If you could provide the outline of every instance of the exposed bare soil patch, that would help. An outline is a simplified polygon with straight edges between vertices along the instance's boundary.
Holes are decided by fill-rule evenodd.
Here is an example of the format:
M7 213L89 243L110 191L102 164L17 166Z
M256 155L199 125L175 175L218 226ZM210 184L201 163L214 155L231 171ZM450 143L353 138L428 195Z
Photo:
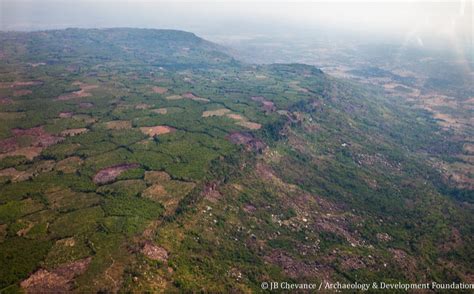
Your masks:
M350 257L344 258L341 262L341 268L346 271L362 269L367 267L367 266L361 257L352 256L354 257Z
M61 132L60 135L63 136L67 137L68 136L75 136L89 131L88 130L87 128L76 128L74 129L68 129Z
M94 104L89 102L81 102L80 104L79 102L79 107L83 109L88 109L94 107Z
M252 134L243 132L233 132L227 136L227 139L233 143L236 144L240 145L244 145L247 150L252 151L262 152L266 147L266 145L263 141L259 139L254 137Z
M259 102L262 104L262 109L266 112L273 112L277 110L273 102L266 99L265 97L261 96L253 96L250 98L254 101Z
M34 93L30 90L26 89L21 89L19 90L14 90L12 95L15 97L23 96L28 95Z
M148 104L144 103L140 103L136 105L135 108L135 109L139 110L143 110L151 108L152 107Z
M315 227L319 230L332 233L337 235L346 239L349 244L354 247L362 244L357 235L349 230L349 226L348 224L352 221L349 217L342 214L337 215L335 214L326 214L321 216L321 218L317 219L315 223Z
M442 162L434 165L440 169L443 174L443 177L446 182L453 184L458 187L470 190L474 190L474 171L472 167L472 164L459 162L449 163Z
M59 115L60 118L69 118L73 117L74 113L72 112L60 112Z
M29 278L21 282L20 285L27 293L64 293L72 290L74 279L86 271L91 261L91 257L79 260L58 267L50 271L43 269L41 269L32 274Z
M166 99L169 100L176 100L183 99L183 97L179 95L169 95L171 96L167 96Z
M41 81L16 81L14 82L1 82L0 85L0 89L14 88L25 87L42 85L44 83Z
M167 88L163 87L154 86L152 89L153 92L159 94L163 94L167 92L168 90Z
M450 236L447 240L442 243L440 247L441 251L445 252L449 252L458 248L462 246L463 245L463 241L462 236L458 229L452 227Z
M132 127L131 121L125 120L118 120L114 121L110 121L105 123L107 129L116 130L127 129L131 129Z
M161 199L163 197L167 195L167 191L165 189L161 184L154 184L146 189L142 192L142 196L159 202Z
M12 131L15 137L27 136L31 137L32 141L31 146L36 147L41 147L45 148L58 143L64 140L64 138L57 136L52 135L48 133L41 127L35 127L37 128L25 129L13 129Z
M256 207L250 204L246 204L243 206L243 210L248 213L250 213L250 214L255 212L257 210Z
M62 101L70 100L78 98L88 97L92 95L90 92L92 90L98 88L98 87L99 86L95 85L84 84L80 82L76 82L72 84L80 87L80 90L69 93L64 94L59 96L57 99L61 101Z
M29 179L33 176L32 173L25 171L19 171L14 168L9 168L1 170L0 171L0 177L5 177L9 178L12 182L17 182L24 181Z
M167 114L167 108L158 108L160 109L154 109L150 111L157 114Z
M7 138L0 141L0 158L11 156L24 156L28 158L28 159L32 159L41 153L42 149L55 144L65 139L58 136L54 136L44 131L43 127L35 127L28 129L12 129L13 137ZM28 144L21 143L19 142L28 142Z
M222 199L222 194L219 192L218 187L218 183L216 182L209 182L211 183L207 183L204 187L202 194L204 197L206 199L214 203L216 203L221 197Z
M23 118L27 115L23 112L0 112L0 120L11 120Z
M463 148L465 152L467 152L469 154L474 154L474 144L468 143L466 144L464 144Z
M22 237L26 236L30 230L34 227L34 223L30 222L28 222L27 226L17 231L16 234L17 236Z
M436 113L432 116L437 119L440 125L447 129L452 128L458 128L462 127L457 119L447 114L443 113Z
M226 114L226 116L234 120L245 120L245 118L241 115L233 113L230 113Z
M144 176L145 182L148 184L154 184L162 182L171 180L171 178L168 173L167 173L163 171L147 171Z
M411 256L410 256L404 251L400 249L396 249L393 248L389 249L389 250L395 262L398 264L405 274L409 275L410 280L416 280L422 278L422 277L417 276L414 274L420 271L417 268L417 263L415 259Z
M41 152L43 148L41 147L23 147L25 148L20 148L9 152L0 154L0 159L2 159L6 157L20 156L24 156L25 157L29 160L31 160L38 156Z
M392 237L387 233L378 233L377 232L376 237L380 242L388 242L392 240Z
M130 169L137 168L140 166L138 163L123 163L125 164L121 164L105 168L99 171L93 178L93 182L97 184L104 184L109 183L115 181L118 176L122 173Z
M156 245L149 241L147 241L144 245L141 251L144 255L153 260L164 262L167 262L168 258L168 252L162 247Z
M247 121L237 121L236 124L252 130L256 130L261 128L261 124L253 122Z
M161 126L144 127L140 127L140 131L141 131L145 134L152 137L164 134L170 133L175 131L177 129L168 126L160 125Z
M296 186L289 184L286 183L277 176L273 171L270 166L261 162L257 162L255 170L256 174L264 180L270 182L274 185L278 187L283 189L285 191L292 191L292 192L296 190ZM297 198L296 196L292 199L296 202Z
M64 159L56 163L55 170L60 171L64 173L72 173L76 172L78 168L82 165L83 161L80 157L74 156L72 156Z
M182 94L182 97L188 99L190 99L194 101L204 102L208 102L211 100L197 96L194 94L190 92Z
M0 171L0 177L4 177L9 178L13 182L19 182L23 181L28 180L38 175L43 172L47 172L53 170L55 162L51 160L42 161L30 168L24 171L18 170L14 168L7 168Z
M321 274L317 264L313 261L308 263L301 261L296 260L289 255L285 252L281 250L273 250L271 253L263 258L268 262L274 264L283 269L283 270L288 276L292 278L311 277L320 276Z
M0 99L0 105L8 105L13 103L14 102L11 98L5 97L1 98Z
M298 81L293 81L289 83L289 86L293 89L299 92L306 93L310 92L309 91L308 89L304 88L299 85L300 82Z
M211 110L205 111L202 113L202 117L222 116L223 116L231 111L230 110L225 108L221 108L223 109Z
M27 64L34 68L38 67L39 66L43 66L47 64L44 62L40 62L38 63L29 63Z

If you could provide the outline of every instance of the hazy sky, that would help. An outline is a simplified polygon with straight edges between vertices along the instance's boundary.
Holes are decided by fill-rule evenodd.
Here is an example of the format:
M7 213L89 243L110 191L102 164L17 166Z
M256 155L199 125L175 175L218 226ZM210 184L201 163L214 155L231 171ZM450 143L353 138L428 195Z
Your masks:
M74 27L142 27L183 29L203 35L215 35L224 34L239 35L293 33L323 29L335 29L348 32L355 31L369 35L375 33L386 36L395 36L403 38L412 38L421 43L428 38L440 39L472 44L473 24L472 1L468 0L433 2L421 1L374 1L370 2L352 1L300 1L286 2L266 0L248 1L243 0L217 1L158 1L66 0L62 1L40 0L33 1L13 0L0 0L0 30L35 30Z

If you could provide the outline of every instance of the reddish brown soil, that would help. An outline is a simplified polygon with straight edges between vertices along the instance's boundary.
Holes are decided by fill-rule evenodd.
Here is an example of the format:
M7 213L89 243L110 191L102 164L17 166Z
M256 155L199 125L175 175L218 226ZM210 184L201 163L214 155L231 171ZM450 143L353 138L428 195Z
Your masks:
M142 103L138 104L135 107L135 109L139 110L143 110L151 108L152 107L148 104Z
M245 120L245 118L241 115L233 113L229 113L227 114L226 115L226 116L232 119L237 120Z
M80 157L74 156L72 156L64 159L56 163L55 170L61 171L64 173L72 173L76 172L80 165L82 165L83 161Z
M138 163L126 163L118 165L117 165L105 168L99 171L93 178L93 182L97 184L104 184L112 182L122 173L130 169L136 168L140 166Z
M380 242L388 242L392 240L392 238L389 234L385 233L378 233L377 232L376 237Z
M158 87L156 86L152 88L153 92L159 94L163 94L167 92L168 90L169 89L162 87Z
M183 93L182 97L190 99L194 99L199 97L197 96L192 93L189 92L184 94Z
M208 102L211 100L197 96L194 94L190 92L189 92L187 93L186 93L182 95L181 96L187 99L190 99L195 101Z
M71 118L73 116L73 112L61 112L60 114L59 112L59 117L62 118Z
M13 96L15 97L27 95L32 94L32 91L30 90L24 89L20 89L22 90L14 90L13 92Z
M332 215L326 214L328 215L323 215L320 219L316 220L315 226L317 230L322 231L329 232L340 236L347 240L352 246L357 246L361 244L361 243L355 233L351 232L348 228L349 219L348 221L345 216L337 215Z
M34 86L42 85L44 83L41 81L17 81L13 82L4 82L0 83L0 89L13 88L21 87Z
M21 282L20 285L27 293L65 293L71 291L74 284L74 279L86 271L91 261L91 257L89 257L84 259L78 260L68 264L63 265L55 269L50 271L43 269L41 269L32 274L29 278Z
M441 244L440 249L444 252L449 252L458 248L462 246L463 244L462 236L458 229L454 228L452 228L450 238Z
M0 153L3 153L12 151L18 148L19 148L16 138L12 137L13 138L8 138L1 140L0 141Z
M256 211L256 207L250 204L247 204L243 206L243 210L248 213L252 213Z
M166 134L171 132L175 132L173 131L177 130L171 127L167 126L162 125L164 126L141 127L140 126L140 130L145 134L152 137L159 135Z
M132 127L131 121L123 120L115 120L117 121L112 121L106 122L106 128L109 129L118 130L127 129L131 129Z
M148 241L149 242L146 242L141 251L144 255L153 260L155 260L163 262L167 262L168 258L168 252L163 248L159 246L154 245L153 243Z
M422 278L422 277L417 275L416 273L421 271L417 271L417 264L415 259L411 256L410 256L404 251L400 249L395 249L391 248L393 249L389 249L393 259L410 279L413 280L418 280Z
M91 108L95 105L93 103L87 102L83 102L79 104L79 106L80 108L85 109Z
M43 148L41 147L22 147L24 148L19 148L9 152L0 154L0 159L7 157L19 156L23 156L27 158L29 160L31 160L38 156L41 152Z
M273 102L268 100L266 100L266 98L262 96L253 96L250 98L254 101L260 102L262 105L262 109L267 112L272 112L276 111L276 108Z
M12 99L7 97L2 97L4 98L0 98L0 105L5 105L12 104L13 102L13 100Z
M237 121L236 124L252 130L257 130L261 128L261 124L253 122L247 121Z
M33 175L31 172L25 171L19 171L14 168L5 168L7 169L0 170L0 177L5 177L10 178L12 182L18 182L27 180L33 177Z
M7 138L0 141L0 154L0 158L11 156L21 155L25 156L30 159L34 158L41 152L43 148L56 144L64 139L64 138L52 135L44 131L43 126L26 129L12 129L13 137ZM19 139L24 139L26 138L30 140L30 144L27 146L20 146Z
M225 114L230 112L230 110L225 108L221 108L223 109L211 110L204 111L202 114L202 117L207 117L220 116L224 116Z
M167 109L165 108L160 108L158 109L154 109L150 111L157 114L167 114Z
M367 267L363 260L361 258L357 257L348 257L350 258L345 258L341 263L341 268L346 271L353 270L362 269Z
M81 88L80 90L65 94L61 95L57 98L58 100L63 101L75 99L77 98L88 97L92 95L90 91L99 87L96 85L90 85L79 83L75 83L73 84L77 85Z
M167 191L166 190L162 185L158 184L154 184L146 189L142 192L142 196L159 202L161 199L163 197L167 195Z
M144 178L147 184L153 184L166 182L171 180L171 179L170 175L163 171L149 171L145 172Z
M68 129L61 132L61 136L75 136L86 132L89 130L86 128L78 128L74 129Z
M294 259L285 252L281 250L274 250L269 254L263 258L268 262L276 265L283 269L283 270L288 276L292 278L311 277L315 277L320 275L320 271L318 269L318 265L314 262L307 263L300 261Z
M214 203L218 201L222 196L222 195L218 190L217 188L218 184L217 182L212 182L206 184L202 193L202 194L204 197L206 199Z
M227 136L227 139L233 143L236 144L240 145L244 145L247 150L251 151L255 151L259 152L263 151L266 147L265 143L261 140L257 138L255 138L252 134L243 132L233 132Z

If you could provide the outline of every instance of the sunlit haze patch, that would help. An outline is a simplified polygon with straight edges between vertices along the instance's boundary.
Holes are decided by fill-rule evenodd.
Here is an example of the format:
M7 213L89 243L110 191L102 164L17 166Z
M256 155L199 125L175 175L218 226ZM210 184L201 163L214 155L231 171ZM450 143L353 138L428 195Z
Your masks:
M394 39L406 44L417 46L442 46L453 50L464 57L472 60L473 21L472 16L472 1L457 1L429 2L423 1L374 1L370 2L350 1L338 1L332 2L312 1L281 2L268 0L250 1L214 1L210 2L196 1L117 1L103 0L55 1L39 0L35 1L1 0L0 30L35 30L74 27L134 27L183 29L197 33L205 37L225 36L229 38L246 38L264 35L269 36L287 35L291 36L305 35L343 33L345 37L364 40Z

